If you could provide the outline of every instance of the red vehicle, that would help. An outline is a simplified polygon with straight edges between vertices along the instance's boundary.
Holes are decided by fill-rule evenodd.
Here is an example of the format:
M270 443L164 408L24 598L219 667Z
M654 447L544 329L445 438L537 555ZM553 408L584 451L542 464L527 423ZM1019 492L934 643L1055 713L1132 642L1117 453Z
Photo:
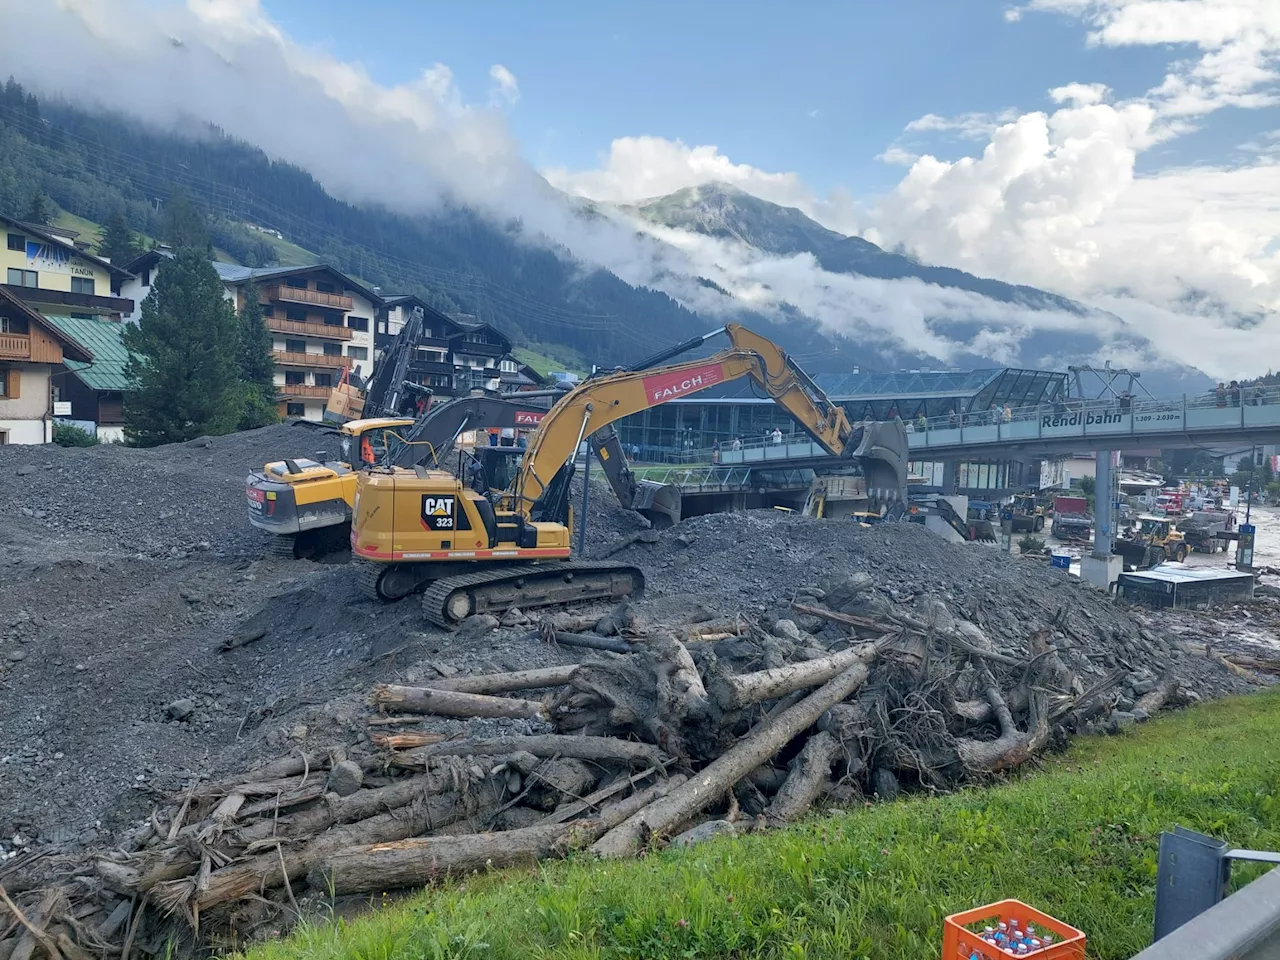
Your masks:
M1061 496L1054 499L1054 513L1051 531L1053 536L1060 540L1090 540L1093 534L1093 519L1089 513L1087 499L1083 497Z

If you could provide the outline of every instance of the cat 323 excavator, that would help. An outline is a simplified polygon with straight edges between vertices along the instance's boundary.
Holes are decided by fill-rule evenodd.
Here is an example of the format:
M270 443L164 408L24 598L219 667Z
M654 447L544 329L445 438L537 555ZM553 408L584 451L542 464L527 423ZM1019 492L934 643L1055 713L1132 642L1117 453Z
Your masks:
M891 506L906 499L907 436L900 420L854 424L776 344L734 323L665 350L634 368L602 373L583 382L553 405L532 436L514 482L494 501L443 470L379 468L361 472L357 478L351 537L353 557L360 564L360 589L373 598L394 602L420 590L426 619L446 627L475 614L640 595L644 584L642 571L627 565L570 560L570 487L574 458L584 438L629 415L746 376L789 413L832 456L859 459L873 505ZM720 333L728 335L731 346L705 359L666 364L672 357L696 348Z

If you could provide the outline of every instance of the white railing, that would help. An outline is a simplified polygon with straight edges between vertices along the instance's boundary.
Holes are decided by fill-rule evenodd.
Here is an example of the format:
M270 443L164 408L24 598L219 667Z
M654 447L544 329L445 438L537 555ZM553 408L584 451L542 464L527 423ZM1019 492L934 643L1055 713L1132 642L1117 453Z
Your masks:
M1059 439L1137 436L1159 442L1161 435L1177 435L1210 431L1246 431L1252 428L1280 429L1280 386L1254 392L1247 390L1239 402L1221 401L1214 395L1187 397L1174 400L1073 400L1006 411L1002 409L962 413L907 422L909 448L912 452L977 444L1000 444ZM818 444L801 435L743 443L739 449L730 444L695 454L715 463L728 465L821 456L824 452Z

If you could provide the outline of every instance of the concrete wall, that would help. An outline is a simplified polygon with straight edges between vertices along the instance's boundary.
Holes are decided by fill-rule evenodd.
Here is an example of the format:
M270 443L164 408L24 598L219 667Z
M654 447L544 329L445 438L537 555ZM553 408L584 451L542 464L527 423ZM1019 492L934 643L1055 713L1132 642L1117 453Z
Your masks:
M12 444L36 444L52 442L52 420L50 416L50 366L46 364L4 364L7 369L17 371L20 379L20 396L16 399L0 399L0 433L7 433L6 442Z

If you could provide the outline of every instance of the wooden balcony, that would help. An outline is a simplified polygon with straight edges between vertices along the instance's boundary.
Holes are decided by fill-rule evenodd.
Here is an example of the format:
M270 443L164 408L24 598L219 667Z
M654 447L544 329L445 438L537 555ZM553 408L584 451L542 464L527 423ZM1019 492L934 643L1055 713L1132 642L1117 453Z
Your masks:
M300 399L305 398L327 400L330 395L332 388L328 386L318 386L303 384L287 384L278 386L278 396L289 399Z
M271 356L277 365L330 368L335 369L345 369L351 366L351 358L335 355L273 351Z
M0 333L0 358L9 359L31 359L31 338L26 335Z
M355 332L343 326L330 324L295 321L272 317L264 319L268 330L279 333L344 340L352 340Z
M270 301L304 304L330 309L348 312L354 309L353 299L347 296L291 287L284 283L266 288L266 295Z

